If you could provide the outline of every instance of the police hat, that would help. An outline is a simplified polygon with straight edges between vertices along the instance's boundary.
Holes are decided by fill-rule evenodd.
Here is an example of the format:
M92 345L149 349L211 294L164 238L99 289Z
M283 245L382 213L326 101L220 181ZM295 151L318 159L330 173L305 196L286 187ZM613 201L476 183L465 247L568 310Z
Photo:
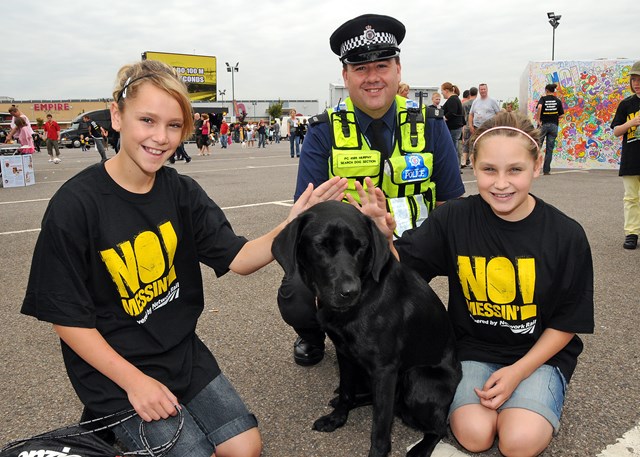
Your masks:
M404 38L406 31L405 26L399 21L389 16L372 14L366 14L347 21L336 30L330 37L330 45L333 52L338 55L343 63L352 64L371 62L388 59L398 56L400 52L399 45Z

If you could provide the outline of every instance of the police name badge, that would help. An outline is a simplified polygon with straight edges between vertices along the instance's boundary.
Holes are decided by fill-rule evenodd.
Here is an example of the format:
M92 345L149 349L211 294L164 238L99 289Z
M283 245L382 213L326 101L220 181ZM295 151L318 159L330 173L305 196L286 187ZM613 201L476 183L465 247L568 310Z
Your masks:
M341 168L356 167L366 167L378 164L379 160L379 153L375 152L369 153L364 152L362 153L355 153L351 152L353 153L340 155L336 157L337 161L336 165Z

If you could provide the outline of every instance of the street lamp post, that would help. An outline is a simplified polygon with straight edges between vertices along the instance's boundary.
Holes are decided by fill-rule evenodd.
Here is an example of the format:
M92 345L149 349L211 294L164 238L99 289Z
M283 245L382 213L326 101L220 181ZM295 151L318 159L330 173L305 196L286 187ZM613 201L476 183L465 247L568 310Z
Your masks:
M224 100L224 96L226 93L226 89L224 90L220 90L218 91L221 98L222 108L225 109ZM225 113L222 115L226 115L226 111Z
M227 69L228 72L231 72L232 80L232 100L233 98L232 107L233 118L235 122L235 119L237 114L235 108L235 100L234 79L234 73L239 71L239 62L236 63L233 67L227 62L225 62Z
M250 102L252 103L253 107L253 112L254 116L253 117L255 122L256 116L256 108L257 102L255 101Z
M553 29L552 51L552 61L554 60L555 38L555 31L558 26L559 26L559 22L561 18L561 15L557 15L553 12L548 12L547 14L549 21L549 22Z

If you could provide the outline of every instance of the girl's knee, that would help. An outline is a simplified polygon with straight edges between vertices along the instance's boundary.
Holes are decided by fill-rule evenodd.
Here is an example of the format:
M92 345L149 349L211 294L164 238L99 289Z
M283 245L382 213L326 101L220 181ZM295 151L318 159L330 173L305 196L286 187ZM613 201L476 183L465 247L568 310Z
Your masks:
M492 447L496 436L496 412L478 405L466 405L455 410L452 414L450 420L450 425L452 432L459 444L469 451L475 453L484 451Z
M498 430L498 445L501 453L507 457L517 457L536 456L543 452L549 444L553 435L553 428L551 424L541 416L532 412L514 409L503 411L500 416Z
M498 439L498 447L502 455L506 457L534 457L540 455L549 444L550 440L542 439L538 436L524 436L519 439L517 436L504 436L500 435Z
M216 447L216 450L212 457L260 457L262 450L262 442L260 433L257 428L252 428L222 443Z

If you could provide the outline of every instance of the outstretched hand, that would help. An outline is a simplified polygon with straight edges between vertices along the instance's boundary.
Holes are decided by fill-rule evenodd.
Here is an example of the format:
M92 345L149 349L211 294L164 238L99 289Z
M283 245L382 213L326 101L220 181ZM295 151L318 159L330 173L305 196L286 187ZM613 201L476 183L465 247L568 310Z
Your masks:
M304 192L300 196L293 206L286 221L288 223L307 209L318 203L331 200L341 201L344 197L348 182L346 178L335 177L328 180L314 189L313 184L309 184Z
M360 199L359 204L352 195L347 194L347 200L364 214L373 219L379 229L380 229L387 239L392 240L396 224L395 220L387 210L386 203L386 199L382 191L374 186L371 178L367 177L365 183L367 187L366 191L359 182L354 183Z

